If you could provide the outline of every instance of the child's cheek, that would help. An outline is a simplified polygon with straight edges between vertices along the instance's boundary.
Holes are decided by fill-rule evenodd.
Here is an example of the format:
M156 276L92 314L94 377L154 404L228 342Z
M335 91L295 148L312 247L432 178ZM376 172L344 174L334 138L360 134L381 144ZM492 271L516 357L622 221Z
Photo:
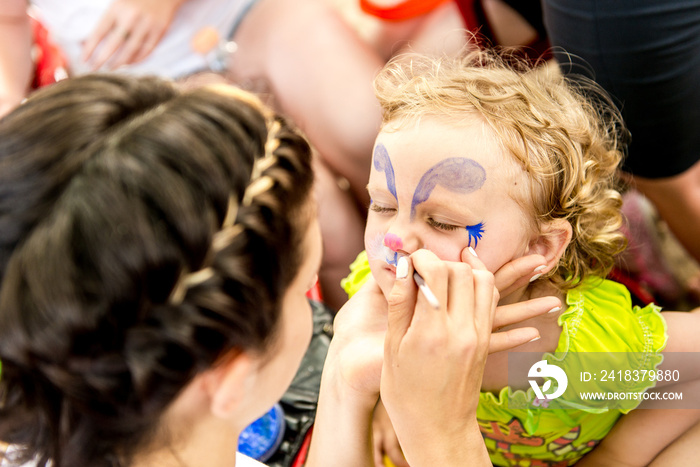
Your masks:
M440 242L430 242L425 245L424 248L429 250L436 254L441 260L447 261L460 262L460 255L462 250L464 246L452 244L446 241Z

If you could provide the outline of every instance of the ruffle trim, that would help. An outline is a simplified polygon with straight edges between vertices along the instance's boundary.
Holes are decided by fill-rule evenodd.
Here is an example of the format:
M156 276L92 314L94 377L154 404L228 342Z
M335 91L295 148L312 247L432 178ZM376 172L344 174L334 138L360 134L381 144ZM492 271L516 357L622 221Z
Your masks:
M608 302L621 310L632 305L629 297L620 295L618 284L592 277L578 288L569 292L566 298L567 308L558 318L558 323L562 328L562 337L554 353L546 352L542 358L559 366L567 367L566 357L577 350L572 346L584 320L586 309L601 309L599 301ZM497 395L487 392L480 392L480 406L489 407L484 411L501 411L514 414L519 411L523 416L523 427L531 434L537 430L542 412L546 410L552 412L569 427L575 427L581 418L587 414L597 414L609 412L610 408L589 406L560 398L548 401L548 407L534 406L536 395L531 387L526 390L512 388L508 386L501 389ZM666 323L660 313L661 307L651 304L643 308L636 306L631 310L634 319L642 331L642 347L635 353L643 357L632 365L640 370L655 370L663 361L663 356L660 352L664 349L668 338ZM655 382L647 381L630 382L624 389L631 392L641 392L655 386ZM616 408L620 413L626 413L636 407L637 403L634 407Z

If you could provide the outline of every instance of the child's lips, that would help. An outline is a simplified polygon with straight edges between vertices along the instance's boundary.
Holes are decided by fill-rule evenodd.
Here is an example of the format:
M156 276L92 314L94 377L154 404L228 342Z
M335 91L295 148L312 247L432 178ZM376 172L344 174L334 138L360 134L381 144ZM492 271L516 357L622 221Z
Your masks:
M392 265L387 264L385 267L385 269L392 273L395 277L396 271L396 267Z

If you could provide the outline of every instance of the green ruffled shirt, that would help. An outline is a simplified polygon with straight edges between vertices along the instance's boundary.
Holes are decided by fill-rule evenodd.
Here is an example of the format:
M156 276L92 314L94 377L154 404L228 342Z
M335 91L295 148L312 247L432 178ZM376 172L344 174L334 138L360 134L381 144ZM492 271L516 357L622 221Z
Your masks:
M591 369L591 358L608 358L608 369L626 368L640 372L654 370L663 360L661 353L666 344L667 337L665 322L660 313L660 308L652 304L642 308L632 305L630 294L623 284L591 277L569 292L566 297L567 309L557 318L562 330L555 352L543 354L542 359L561 367L569 377L568 389L558 399L539 401L531 387L527 391L505 387L496 395L490 392L481 392L477 418L493 463L499 466L571 466L599 443L607 434L621 415L635 408L642 400L600 401L579 399L576 395L581 391L619 392L640 393L655 385L649 378L626 381L600 381L583 383L580 379L572 376ZM350 297L357 292L370 274L367 256L363 251L351 265L351 274L340 283Z

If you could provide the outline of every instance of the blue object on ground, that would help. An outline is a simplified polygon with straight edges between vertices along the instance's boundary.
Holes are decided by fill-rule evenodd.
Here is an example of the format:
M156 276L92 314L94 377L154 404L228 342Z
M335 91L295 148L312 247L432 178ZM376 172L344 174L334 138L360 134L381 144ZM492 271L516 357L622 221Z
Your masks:
M283 409L279 404L275 404L267 413L248 426L240 435L238 443L238 451L261 462L266 462L278 448L283 438L285 429L285 422Z

